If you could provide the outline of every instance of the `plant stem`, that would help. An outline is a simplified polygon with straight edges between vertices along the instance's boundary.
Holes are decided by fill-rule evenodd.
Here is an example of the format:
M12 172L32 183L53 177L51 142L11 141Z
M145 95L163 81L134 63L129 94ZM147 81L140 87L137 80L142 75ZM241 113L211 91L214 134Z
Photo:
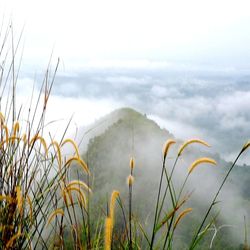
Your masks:
M132 183L130 183L129 186L129 250L132 250Z
M245 150L245 148L243 148L238 155L232 165L228 171L221 184L217 192L214 197L214 198L205 215L200 226L197 231L191 243L190 250L194 249L195 246L197 242L196 242L201 231L203 227L208 216L209 215L212 208L216 203L216 200L220 192L226 181L228 177L235 165L241 155Z
M164 157L163 161L161 174L160 179L158 192L157 196L157 200L156 204L154 220L152 236L150 246L150 250L154 249L153 248L154 241L155 237L155 229L157 221L158 212L158 208L160 199L161 187L162 187L163 173L164 173L166 157Z

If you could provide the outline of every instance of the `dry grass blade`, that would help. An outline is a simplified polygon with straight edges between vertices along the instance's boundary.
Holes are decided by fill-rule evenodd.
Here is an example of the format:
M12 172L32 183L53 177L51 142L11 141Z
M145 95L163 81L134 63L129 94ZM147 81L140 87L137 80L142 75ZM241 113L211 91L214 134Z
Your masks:
M26 196L26 200L28 203L29 207L29 211L30 221L32 221L33 217L33 211L32 202L29 196L29 195Z
M192 208L188 208L186 209L180 213L176 220L174 224L174 227L173 228L175 229L183 217L185 216L192 211Z
M23 134L22 138L21 138L25 145L27 142L27 135L25 134Z
M67 196L68 193L65 187L63 190L62 188L62 194L63 200L67 208L68 207L69 207Z
M62 163L62 156L61 152L60 147L57 141L52 141L52 142L49 147L51 146L55 147L57 160L58 161L59 169L61 169Z
M203 163L207 163L215 165L217 164L216 161L210 158L207 158L203 157L205 158L200 158L196 160L192 163L188 169L188 174L191 174L194 169L199 165Z
M208 147L210 147L210 145L206 142L202 140L198 139L191 139L183 143L180 147L178 151L178 156L180 156L185 148L189 145L194 143L198 143Z
M174 208L167 214L166 215L160 223L156 228L156 232L163 226L167 223L168 220L172 218L179 209L186 203L190 196L191 195L187 195L182 201L177 204L175 208Z

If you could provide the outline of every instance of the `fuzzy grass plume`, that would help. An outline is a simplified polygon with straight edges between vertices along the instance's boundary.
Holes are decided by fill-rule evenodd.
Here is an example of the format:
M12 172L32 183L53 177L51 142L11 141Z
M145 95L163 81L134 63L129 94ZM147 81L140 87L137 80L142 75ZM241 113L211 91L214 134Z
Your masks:
M105 221L105 250L110 250L112 245L112 236L114 224L115 214L115 204L120 195L118 191L114 190L112 193L110 202L109 207L109 213L106 218Z
M180 156L186 147L191 144L196 143L201 144L205 146L210 147L210 145L206 142L202 140L198 139L192 139L188 140L181 145L178 151L178 156Z
M217 164L216 161L210 158L202 157L204 158L200 158L196 160L192 163L188 169L188 173L191 174L196 167L201 164L206 164L204 163L215 165Z
M51 141L45 138L44 131L46 126L45 122L46 112L52 87L54 83L59 64L59 58L53 70L51 60L47 68L37 97L33 98L35 86L34 88L29 106L25 109L21 106L17 105L16 91L18 83L18 78L21 61L18 61L18 49L21 39L21 34L17 41L13 34L13 27L11 21L6 27L2 26L0 32L0 69L1 73L0 82L0 229L0 249L14 249L41 248L46 249L52 235L58 234L62 236L66 224L63 222L64 216L70 222L66 225L72 228L76 225L72 212L73 208L64 204L64 200L60 193L63 186L69 184L68 188L75 192L78 187L79 189L78 195L91 191L82 179L72 183L68 178L68 172L69 166L76 164L80 165L84 173L90 174L86 163L83 161L73 140L64 138L67 128L62 138L59 138L62 143L58 143L50 137ZM67 143L71 143L74 147L76 153L69 157L62 155L61 149ZM60 219L59 231L57 231L57 226L52 223L53 218L57 217L59 214L63 215ZM73 235L72 241L79 245L79 243ZM87 198L84 198L86 203Z

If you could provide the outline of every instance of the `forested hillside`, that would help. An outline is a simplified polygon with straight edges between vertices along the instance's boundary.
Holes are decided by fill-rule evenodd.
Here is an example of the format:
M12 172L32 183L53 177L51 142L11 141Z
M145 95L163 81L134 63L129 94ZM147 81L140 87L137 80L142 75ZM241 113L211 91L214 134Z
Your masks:
M129 108L125 108L116 111L110 114L109 118L119 115L119 119L108 127L103 133L91 139L84 157L87 161L91 172L91 185L94 193L92 203L96 207L100 207L105 211L107 204L108 198L112 190L119 190L126 207L128 198L128 188L126 180L130 172L129 163L131 156L135 159L133 195L133 214L146 229L149 234L152 229L153 212L155 208L156 194L159 181L162 162L162 146L166 140L175 137L165 129L161 129L154 121L147 119L146 115L143 115ZM176 168L173 180L177 193L187 173L187 168L192 161L198 157L208 156L214 158L217 162L217 166L204 166L197 170L190 179L184 193L191 194L190 200L187 202L187 206L193 208L193 212L184 220L182 225L175 236L174 249L185 249L191 241L192 236L200 221L220 182L226 173L230 163L222 160L218 153L213 152L212 148L208 148L201 145L188 147ZM214 249L239 249L241 243L244 243L244 216L248 217L250 204L249 202L250 168L247 166L237 166L232 173L225 188L220 197L221 203L214 209L213 213L216 217L212 229L208 231L206 236L199 246L203 249L207 249L211 247ZM178 143L170 152L167 161L167 168L170 172L181 140L175 139ZM122 219L120 215L116 225L118 231L123 229ZM169 208L169 196L164 206L167 211ZM220 229L212 242L212 239L215 232L219 227ZM238 214L234 214L237 208Z

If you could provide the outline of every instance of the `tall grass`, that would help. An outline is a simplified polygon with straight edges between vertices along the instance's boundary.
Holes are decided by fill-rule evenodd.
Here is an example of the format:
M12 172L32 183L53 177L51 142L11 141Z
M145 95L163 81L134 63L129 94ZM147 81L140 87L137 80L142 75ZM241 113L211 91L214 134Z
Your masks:
M71 181L68 177L68 173L73 164L80 166L81 170L88 175L89 171L87 165L81 158L76 144L70 139L64 140L64 135L58 143L51 137L48 141L44 137L45 119L48 102L59 63L59 59L53 71L49 62L37 99L30 102L26 118L22 112L22 106L17 106L16 95L18 76L21 60L16 64L18 47L20 42L20 35L16 46L11 22L6 29L2 28L0 33L1 43L0 57L2 62L0 66L1 71L0 86L0 106L1 110L0 117L0 206L0 249L24 249L49 248L50 244L60 247L64 245L64 237L65 225L69 225L72 237L72 241L75 246L81 246L80 227L79 221L76 216L75 205L75 199L86 218L87 198L85 193L91 190L85 182L78 180ZM76 151L71 157L62 155L61 150L66 143L71 143ZM57 240L50 243L51 234L56 236Z

